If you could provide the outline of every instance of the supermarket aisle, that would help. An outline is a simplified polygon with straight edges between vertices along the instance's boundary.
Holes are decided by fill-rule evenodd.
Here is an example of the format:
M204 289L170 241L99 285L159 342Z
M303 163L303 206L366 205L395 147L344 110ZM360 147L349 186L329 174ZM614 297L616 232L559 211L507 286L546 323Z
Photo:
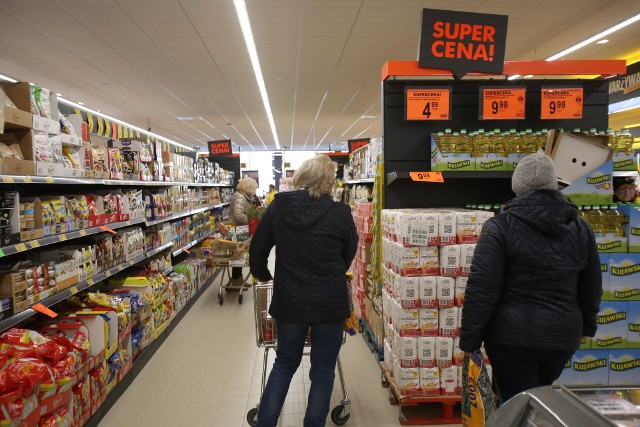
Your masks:
M259 400L263 350L256 347L255 340L252 292L245 293L244 305L237 305L237 294L229 294L223 306L219 306L217 300L218 279L201 297L164 343L134 382L100 423L100 427L138 427L155 426L204 427L215 426L226 427L247 426L246 414ZM349 394L352 401L351 417L346 425L353 427L389 427L398 425L398 409L388 403L388 391L380 386L380 374L373 357L361 336L348 337L341 354ZM301 427L309 384L308 376L309 362L305 356L302 366L293 381L279 426ZM341 394L337 385L332 408L340 402ZM329 419L327 425L334 425Z

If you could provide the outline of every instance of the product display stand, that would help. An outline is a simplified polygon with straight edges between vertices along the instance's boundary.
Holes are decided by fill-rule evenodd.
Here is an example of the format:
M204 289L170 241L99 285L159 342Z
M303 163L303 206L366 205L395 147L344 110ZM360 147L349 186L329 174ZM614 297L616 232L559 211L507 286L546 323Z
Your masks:
M621 65L616 61L518 61L505 63L504 76L469 75L470 79L452 80L450 71L418 68L417 61L401 61L386 63L382 71L382 97L384 121L384 140L383 159L385 183L384 192L384 209L414 208L462 208L470 204L494 205L506 202L513 197L510 178L513 171L442 171L443 183L420 182L412 180L410 172L431 172L432 145L431 135L449 129L457 133L463 128L472 131L479 129L515 129L519 132L526 129L561 128L607 128L608 87L605 79L581 80L557 77L582 74L607 75L620 73ZM460 423L459 411L451 405L460 400L460 396L402 396L386 367L381 366L384 377L383 384L390 383L390 400L399 404L399 421L404 425ZM405 120L406 88L451 88L451 103L450 120ZM516 120L480 120L481 101L480 90L486 88L526 88L525 118ZM541 89L548 86L563 87L581 87L584 91L584 105L581 119L541 120ZM506 75L535 75L535 79L507 80Z

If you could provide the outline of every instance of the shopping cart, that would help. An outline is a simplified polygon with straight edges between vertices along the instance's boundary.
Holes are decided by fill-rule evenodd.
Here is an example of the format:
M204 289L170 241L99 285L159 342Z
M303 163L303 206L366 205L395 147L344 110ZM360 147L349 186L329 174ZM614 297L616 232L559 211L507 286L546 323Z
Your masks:
M240 242L221 239L213 239L208 245L200 249L203 255L207 260L208 267L217 269L221 269L221 279L218 291L218 303L223 306L225 292L238 291L238 303L242 305L243 299L243 292L253 285L250 272L242 276L242 282L238 285L232 285L230 281L231 277L231 269L234 267L244 268L249 267L249 253L250 239Z
M268 309L271 303L273 292L273 282L261 282L255 283L253 287L254 295L254 309L256 332L256 342L258 347L264 348L263 365L261 384L261 396L264 391L266 383L268 356L270 349L277 349L277 341L275 321L268 313ZM331 412L331 420L337 425L343 425L349 420L350 414L350 406L351 402L347 393L340 357L338 355L337 362L337 368L341 386L343 397L340 404L333 408ZM259 404L247 413L247 422L252 426L257 426L257 417L259 408ZM312 343L310 335L308 335L305 344L305 348L310 348ZM343 345L346 339L346 331L343 340Z

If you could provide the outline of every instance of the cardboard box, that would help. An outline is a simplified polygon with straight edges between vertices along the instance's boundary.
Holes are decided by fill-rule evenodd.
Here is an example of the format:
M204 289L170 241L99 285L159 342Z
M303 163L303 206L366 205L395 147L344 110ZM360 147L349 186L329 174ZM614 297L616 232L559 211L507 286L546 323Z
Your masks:
M597 330L595 336L592 341L592 349L614 349L627 348L628 325L627 316L628 306L626 302L619 302L602 302L600 306L600 310L597 317Z
M609 353L609 385L622 385L637 386L638 380L640 377L640 349L627 349L625 350L611 350Z
M600 261L601 265L602 283L602 300L606 300L609 298L610 282L610 254L599 254Z
M4 109L4 125L5 129L28 129L32 127L33 121L32 115L28 112L24 111L11 107L5 106Z
M431 171L476 171L476 159L469 153L464 153L442 154L434 139L433 134L431 137Z
M604 164L612 160L613 154L613 150L608 147L608 137L604 136L592 136L565 132L552 129L548 134L545 153L551 157L554 161L555 166L559 181L566 184L571 184L575 182Z
M612 190L613 186L613 177L612 162L609 161L583 176L576 178L572 184L561 191L570 198L572 202L578 205L590 205L594 204L599 205L611 203L613 194Z
M35 162L28 160L10 159L0 158L0 174L5 175L35 175Z
M60 135L60 125L58 121L52 119L48 119L44 117L37 116L33 115L33 125L32 127L34 131L38 131L45 132L52 135ZM56 116L57 114L57 106L56 108Z
M628 301L627 318L628 327L627 336L627 344L628 348L640 349L640 301Z
M5 107L5 128L10 129L30 129L33 125L33 117L31 113L30 90L29 84L25 82L21 82L17 83L3 83L2 86L6 94L11 100L17 108ZM4 104L4 99L1 100Z
M577 350L572 359L572 372L569 377L572 385L607 385L609 380L609 370L608 366L609 352L606 350Z
M607 298L608 300L629 301L640 301L640 254L634 253L628 253L626 254L611 254L610 259L610 279L609 292Z
M640 252L640 210L629 204L619 204L618 209L619 213L624 216L623 230L628 242L628 252Z

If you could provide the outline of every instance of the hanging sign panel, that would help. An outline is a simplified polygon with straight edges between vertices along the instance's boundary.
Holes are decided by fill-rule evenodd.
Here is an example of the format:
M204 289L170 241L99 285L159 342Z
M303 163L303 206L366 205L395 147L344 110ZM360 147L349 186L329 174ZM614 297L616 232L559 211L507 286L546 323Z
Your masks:
M419 47L419 67L451 70L456 78L461 78L469 72L483 72L497 74L502 74L503 70L508 22L508 16L433 9L423 9Z
M232 154L232 145L231 140L219 140L215 141L208 141L209 155L212 156L216 156L227 155Z
M413 88L407 87L405 90L405 120L451 120L451 88Z
M581 119L583 116L583 101L584 97L583 88L545 88L543 87L541 91L541 119Z
M511 87L505 88L495 87L489 88L481 88L480 97L481 110L479 119L484 120L502 120L525 119L525 111L526 87Z
M362 138L360 139L356 139L348 140L348 152L351 153L356 150L369 144L370 140L369 138Z

